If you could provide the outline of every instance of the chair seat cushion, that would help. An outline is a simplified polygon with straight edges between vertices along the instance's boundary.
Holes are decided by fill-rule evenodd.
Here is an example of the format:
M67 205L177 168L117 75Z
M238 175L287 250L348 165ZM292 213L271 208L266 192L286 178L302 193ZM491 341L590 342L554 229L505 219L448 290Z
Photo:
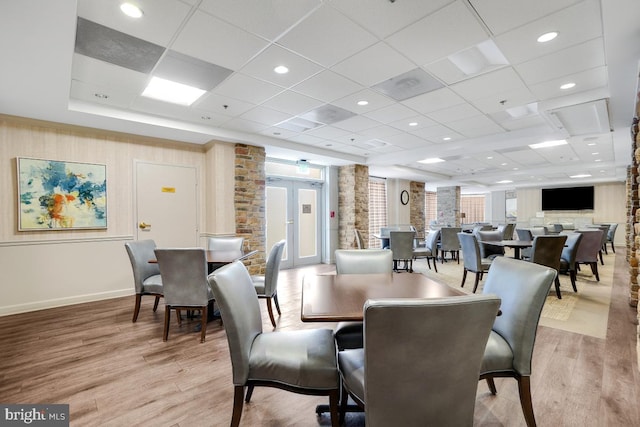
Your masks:
M253 282L255 288L258 295L264 295L265 293L265 276L259 275L252 275L251 278Z
M330 390L339 388L335 346L332 329L309 329L307 330L283 331L259 334L254 340L249 357L249 373L248 380L265 380L302 388Z
M158 274L150 276L143 281L143 292L163 294L163 287L161 275Z
M348 349L363 348L363 322L357 321L345 321L343 322L339 322L334 331L334 336L339 349Z
M364 402L364 380L365 376L364 365L364 349L354 349L350 350L340 351L338 354L338 361L339 367L345 387L362 402Z
M480 372L481 374L493 372L508 371L513 370L513 353L508 343L504 338L494 331L491 331L486 347Z
M418 248L414 248L413 253L414 257L434 257L435 255L431 249L424 247L416 247Z

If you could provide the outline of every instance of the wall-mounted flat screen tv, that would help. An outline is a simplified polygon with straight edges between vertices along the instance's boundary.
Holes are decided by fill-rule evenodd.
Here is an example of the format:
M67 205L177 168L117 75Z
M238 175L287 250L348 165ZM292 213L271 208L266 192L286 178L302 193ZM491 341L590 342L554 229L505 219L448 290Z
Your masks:
M584 186L582 187L572 187L552 188L542 189L542 211L577 210L594 210L594 186Z

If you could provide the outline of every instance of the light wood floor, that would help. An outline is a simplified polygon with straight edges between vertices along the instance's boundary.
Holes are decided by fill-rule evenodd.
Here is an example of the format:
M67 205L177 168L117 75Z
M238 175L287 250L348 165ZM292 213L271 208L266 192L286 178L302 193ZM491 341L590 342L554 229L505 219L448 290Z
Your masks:
M199 344L199 334L193 332L195 322L184 322L181 328L173 322L168 343L161 342L163 307L152 313L152 298L145 299L137 323L131 323L134 296L10 316L0 317L0 403L69 403L72 426L226 426L230 421L233 391L227 343L223 328L218 321L209 323L206 343ZM534 408L539 426L639 426L640 379L636 356L636 311L627 304L628 275L623 248L619 248L617 257L610 255L604 261L617 263L606 340L540 327L535 349L532 382ZM325 398L297 395L276 389L256 388L250 405L245 405L241 424L245 426L307 426L330 425L327 416L315 417L315 404L325 403ZM497 379L498 396L491 396L483 382L479 384L475 415L475 426L524 426L515 381L511 379ZM300 282L305 272L332 271L332 266L322 265L308 268L282 271L279 288L283 316L279 320L278 329L290 329L335 326L331 324L305 324L300 321ZM362 414L352 414L347 417L347 426L364 425ZM264 330L272 330L262 301Z

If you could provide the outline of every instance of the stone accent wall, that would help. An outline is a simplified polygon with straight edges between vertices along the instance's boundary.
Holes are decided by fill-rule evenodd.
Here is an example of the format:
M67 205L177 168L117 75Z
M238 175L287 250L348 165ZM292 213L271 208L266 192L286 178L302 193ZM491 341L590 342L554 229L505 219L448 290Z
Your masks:
M355 229L360 230L365 244L369 238L369 179L368 166L356 164L338 167L338 213L339 217L338 226L339 239L338 244L338 248L342 249L357 248L355 237Z
M266 201L265 182L265 151L263 147L259 147L241 144L235 144L235 179L234 200L236 220L236 235L244 237L244 251L257 250L258 253L244 261L251 274L265 274L265 258L266 227L265 206Z
M438 219L437 217L438 224L455 227L460 227L460 186L453 186L451 187L437 187L437 211Z
M426 229L425 220L425 184L421 182L410 181L410 222L417 230L419 236L423 236Z

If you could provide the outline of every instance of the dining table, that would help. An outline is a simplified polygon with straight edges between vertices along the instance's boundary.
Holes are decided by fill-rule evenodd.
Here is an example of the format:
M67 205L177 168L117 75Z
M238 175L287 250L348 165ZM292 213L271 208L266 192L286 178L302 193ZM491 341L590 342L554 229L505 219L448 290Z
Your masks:
M439 298L466 295L464 290L454 288L434 280L422 274L404 273L383 273L379 274L308 274L303 277L301 303L301 321L306 322L324 322L357 321L363 320L363 306L368 299L392 298Z
M208 271L209 273L222 266L238 260L244 260L259 252L256 250L245 252L241 250L204 250L208 266ZM157 263L157 259L150 259L148 263Z
M479 241L479 243L498 246L512 248L514 251L514 259L521 259L520 253L521 249L525 248L529 248L533 246L533 241L529 240L502 240L498 241Z

